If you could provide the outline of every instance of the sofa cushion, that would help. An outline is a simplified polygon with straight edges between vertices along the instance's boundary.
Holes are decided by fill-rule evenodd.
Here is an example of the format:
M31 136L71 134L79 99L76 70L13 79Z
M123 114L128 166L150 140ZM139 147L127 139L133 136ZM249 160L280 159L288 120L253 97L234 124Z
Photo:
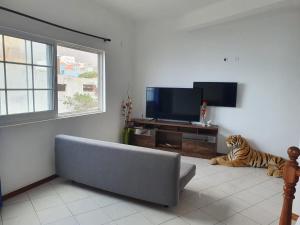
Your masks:
M181 162L180 175L180 180L179 182L180 190L183 190L184 188L190 180L194 177L196 170L196 166L194 164L184 163L186 162Z

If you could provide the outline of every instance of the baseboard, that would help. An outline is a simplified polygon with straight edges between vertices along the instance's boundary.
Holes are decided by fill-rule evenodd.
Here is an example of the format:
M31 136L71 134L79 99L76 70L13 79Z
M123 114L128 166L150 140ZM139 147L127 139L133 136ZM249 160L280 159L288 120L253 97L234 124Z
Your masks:
M294 213L292 213L292 219L293 221L297 221L299 217L300 216Z
M3 198L3 200L7 200L8 199L14 197L27 191L34 188L51 181L52 180L58 177L56 176L58 175L52 175L50 176L38 181L26 186L21 188L17 190L4 195Z

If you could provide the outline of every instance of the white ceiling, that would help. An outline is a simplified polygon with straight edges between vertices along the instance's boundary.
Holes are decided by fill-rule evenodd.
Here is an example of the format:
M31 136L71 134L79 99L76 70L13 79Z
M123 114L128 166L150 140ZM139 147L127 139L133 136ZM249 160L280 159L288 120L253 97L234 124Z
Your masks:
M196 9L198 9L222 0L93 0L101 4L107 8L127 16L135 20L149 20L167 18L178 17L190 12Z

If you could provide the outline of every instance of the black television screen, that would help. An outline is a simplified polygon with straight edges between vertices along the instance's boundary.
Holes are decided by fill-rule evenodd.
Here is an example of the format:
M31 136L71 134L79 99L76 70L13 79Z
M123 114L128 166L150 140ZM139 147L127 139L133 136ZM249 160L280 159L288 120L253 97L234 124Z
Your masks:
M202 95L202 99L207 101L208 106L215 106L232 107L236 107L237 89L237 83L215 82L194 82L194 89L201 91Z
M177 120L186 121L199 121L200 114L201 98L201 93L197 89L187 88L164 88L148 87L146 91L146 118L163 119Z

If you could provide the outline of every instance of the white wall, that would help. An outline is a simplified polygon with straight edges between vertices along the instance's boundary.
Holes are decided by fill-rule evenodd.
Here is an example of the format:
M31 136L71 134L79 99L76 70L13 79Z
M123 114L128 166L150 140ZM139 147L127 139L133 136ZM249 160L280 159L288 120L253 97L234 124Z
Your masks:
M145 90L146 86L192 87L193 81L234 81L239 83L237 108L211 108L210 117L220 128L218 152L227 152L224 142L225 137L231 134L241 134L250 140L253 146L264 151L287 157L286 151L289 146L298 144L300 129L300 30L299 22L300 18L300 9L281 9L231 22L191 32L176 29L177 25L174 21L154 22L140 25L137 34L137 38L134 86L134 108L135 116L145 115ZM224 57L229 57L232 62L228 63L223 62ZM235 57L240 59L235 62Z
M51 175L55 173L54 168L54 136L59 133L70 134L92 138L114 141L119 141L119 136L121 127L120 112L120 105L121 99L125 96L132 73L133 63L132 51L134 42L132 41L134 28L132 21L128 20L87 1L71 0L66 0L62 1L56 0L49 1L43 0L28 0L24 1L14 0L2 0L1 5L17 10L63 25L94 34L102 35L112 39L111 43L104 43L103 41L62 30L7 13L0 10L0 26L6 26L44 36L96 48L106 50L107 89L107 112L102 114L39 123L7 128L0 128L0 174L2 182L2 187L4 194L15 190L19 188Z

